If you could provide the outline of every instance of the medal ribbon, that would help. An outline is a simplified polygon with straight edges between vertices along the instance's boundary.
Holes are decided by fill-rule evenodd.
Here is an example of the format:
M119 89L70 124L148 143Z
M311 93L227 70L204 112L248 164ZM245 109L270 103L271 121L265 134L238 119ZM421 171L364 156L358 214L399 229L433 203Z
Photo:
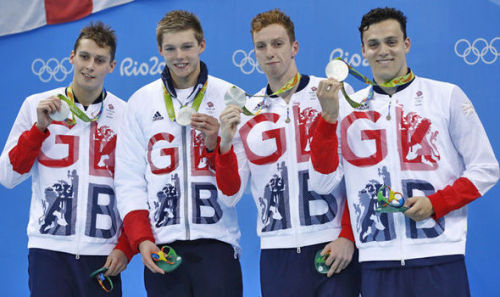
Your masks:
M175 121L175 110L174 110L172 97L168 92L165 86L166 85L163 85L164 95L164 99L168 115L170 120L173 122ZM199 107L201 104L203 98L206 91L207 85L208 80L207 80L201 89L197 94L193 102L191 107L196 111L198 111ZM181 106L182 109L185 106Z
M74 101L74 95L73 90L71 85L67 89L67 93L68 97L64 96L65 95L59 94L57 95L59 99L67 103L72 114L72 119L65 119L66 123L71 126L76 124L76 122L75 115L83 121L86 122L92 122L97 121L100 117L102 113L103 109L103 102L104 100L101 101L101 106L99 111L97 115L93 118L89 118L86 114L85 112L84 112L75 105ZM103 93L101 93L101 98L103 95Z
M244 105L242 109L245 115L258 115L262 110L265 105L265 101L267 97L274 96L284 93L292 89L299 83L301 79L301 75L297 72L298 73L281 87L281 88L269 95L266 94L262 95L251 95L247 93L245 93L247 96L252 97L264 97L262 101L258 103L255 109L257 110L255 114L254 114L248 110Z
M414 73L410 70L407 74L393 79L387 82L381 84L377 84L362 74L340 58L339 56L335 59L341 60L346 63L349 69L349 74L353 75L357 79L368 85L377 86L385 88L389 88L396 87L403 85L409 82L415 78ZM371 88L367 98L363 99L360 103L356 102L349 97L346 92L344 88L343 83L341 89L341 90L346 100L353 108L357 108L363 105L368 101L373 98L373 88Z

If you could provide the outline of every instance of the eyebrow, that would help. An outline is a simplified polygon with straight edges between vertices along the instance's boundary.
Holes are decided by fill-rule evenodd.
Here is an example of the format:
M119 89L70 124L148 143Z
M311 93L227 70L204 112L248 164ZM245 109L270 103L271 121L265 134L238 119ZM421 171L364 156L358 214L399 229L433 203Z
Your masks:
M91 56L92 56L89 52L85 51L79 51L78 54L85 54ZM96 58L102 58L107 59L107 55L95 55Z

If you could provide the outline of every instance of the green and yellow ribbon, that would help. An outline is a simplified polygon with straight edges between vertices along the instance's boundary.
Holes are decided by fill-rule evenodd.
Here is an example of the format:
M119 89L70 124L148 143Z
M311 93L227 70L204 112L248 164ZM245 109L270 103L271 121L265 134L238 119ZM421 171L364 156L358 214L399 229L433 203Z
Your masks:
M103 109L104 98L102 98L101 105L100 109L97 115L93 118L89 118L86 114L85 112L84 112L75 105L74 100L75 97L73 91L72 86L67 87L67 93L68 97L65 96L61 94L58 94L57 97L61 100L67 103L72 114L72 119L65 119L65 121L68 125L72 126L76 124L76 122L75 115L83 121L86 122L93 122L97 121L100 117L102 113ZM101 93L101 98L103 95L103 93Z
M169 119L173 122L175 122L176 117L175 116L175 111L174 109L172 97L165 87L165 85L163 85L164 95L164 99ZM207 85L208 80L207 80L200 91L199 91L194 100L191 107L197 112L201 104L203 98L206 91ZM185 106L181 106L182 109Z
M343 61L347 65L349 69L349 73L359 80L366 84L374 86L378 86L384 88L391 88L400 86L412 81L415 77L412 71L410 69L409 73L399 77L397 77L387 82L381 83L383 84L378 84L369 79L344 61L339 57L335 59ZM369 100L373 98L373 88L370 89L368 96L359 103L353 100L348 96L346 92L343 83L341 89L342 93L349 104L354 108L358 108L362 106Z
M250 116L253 115L259 115L265 105L265 101L267 97L275 96L286 92L292 89L299 83L301 79L301 75L297 71L297 74L293 77L281 87L281 88L269 95L266 94L262 95L255 95L257 94L252 95L245 93L247 96L252 97L263 97L263 100L261 102L257 104L256 108L257 110L255 114L254 114L248 110L245 106L242 109L243 113Z

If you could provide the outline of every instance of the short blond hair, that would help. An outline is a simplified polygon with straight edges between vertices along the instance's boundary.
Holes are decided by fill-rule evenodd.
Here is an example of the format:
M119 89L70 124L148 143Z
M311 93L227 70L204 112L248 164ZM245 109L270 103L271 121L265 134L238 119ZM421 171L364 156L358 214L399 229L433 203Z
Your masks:
M161 48L163 41L163 34L170 32L177 32L192 29L194 30L196 40L200 43L204 38L203 30L200 22L197 16L190 12L182 10L175 10L167 13L160 21L157 26L156 31L156 36L158 44Z

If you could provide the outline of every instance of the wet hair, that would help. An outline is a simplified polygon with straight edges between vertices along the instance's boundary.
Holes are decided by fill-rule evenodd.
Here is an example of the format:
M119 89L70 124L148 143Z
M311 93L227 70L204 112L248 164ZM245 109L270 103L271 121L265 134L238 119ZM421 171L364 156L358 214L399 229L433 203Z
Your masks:
M175 10L167 13L160 21L157 26L156 31L157 44L161 47L163 40L163 34L170 32L177 32L186 30L193 29L195 37L199 44L201 43L204 38L203 30L200 22L197 16L190 12L182 10Z
M100 48L109 47L109 50L111 58L110 62L114 61L116 50L116 46L117 40L114 29L113 31L110 26L99 21L95 23L91 23L87 26L82 29L79 36L75 42L73 51L76 53L79 45L80 45L80 40L84 39L88 39L94 41Z
M289 38L291 43L295 41L294 25L289 16L283 12L276 8L275 9L260 13L253 18L251 22L251 29L250 31L253 39L253 33L258 32L269 25L276 24L282 25L285 29Z
M394 8L384 7L386 8L376 8L371 10L362 17L361 24L358 29L359 29L361 40L363 43L363 33L368 29L370 25L378 23L386 20L393 19L397 21L400 25L401 29L403 33L403 38L405 39L407 38L406 29L406 22L407 20L405 15L401 11Z

